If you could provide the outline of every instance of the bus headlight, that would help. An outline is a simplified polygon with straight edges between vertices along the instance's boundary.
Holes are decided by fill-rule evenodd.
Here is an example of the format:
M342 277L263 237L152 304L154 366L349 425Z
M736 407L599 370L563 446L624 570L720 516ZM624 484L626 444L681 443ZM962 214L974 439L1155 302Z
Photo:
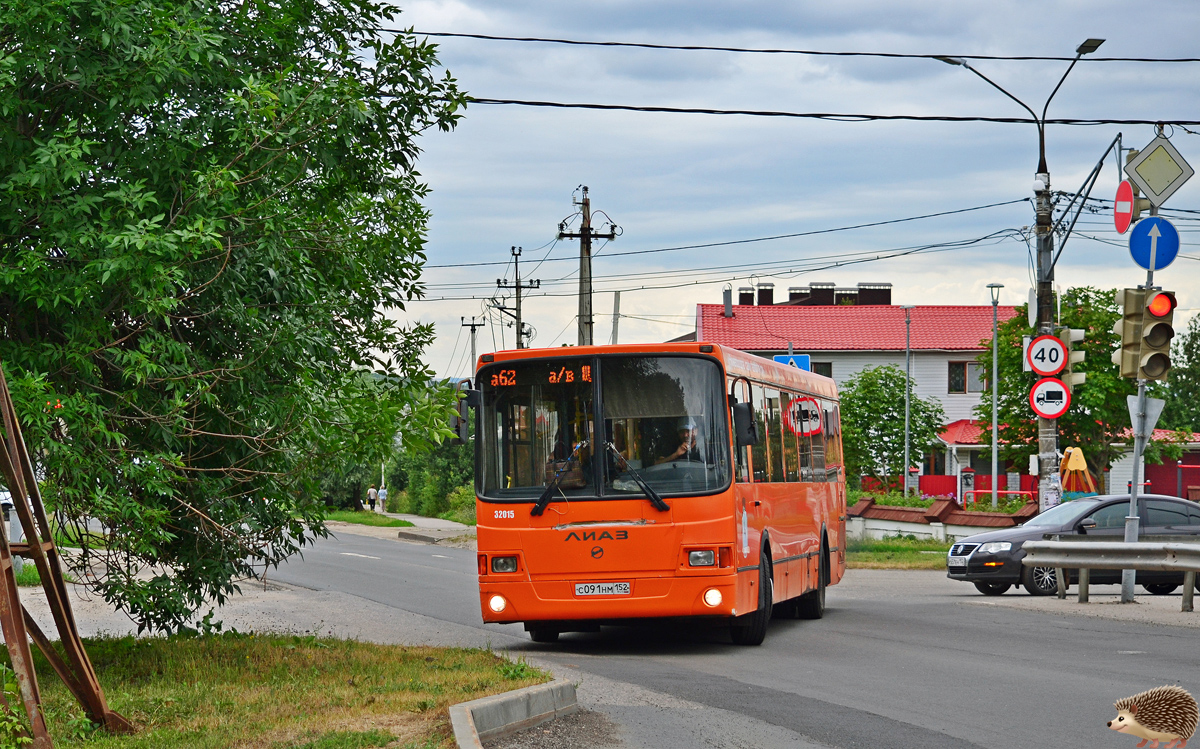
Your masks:
M704 603L711 607L717 607L722 603L723 597L719 589L711 588L706 590L703 596Z
M694 551L690 551L688 556L689 562L689 566L696 567L711 566L715 566L715 552L712 550L698 550Z
M517 568L517 557L513 556L506 556L504 557L493 557L491 561L491 566L492 572L499 573L509 573L516 572Z
M502 596L497 594L492 596L489 600L488 605L490 609L493 613L500 613L504 611L507 605L506 599Z

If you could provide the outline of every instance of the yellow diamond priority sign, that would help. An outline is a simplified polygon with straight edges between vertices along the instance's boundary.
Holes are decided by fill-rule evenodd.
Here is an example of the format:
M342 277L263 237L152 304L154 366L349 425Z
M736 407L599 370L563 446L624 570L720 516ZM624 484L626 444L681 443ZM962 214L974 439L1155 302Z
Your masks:
M1125 167L1125 171L1129 178L1146 196L1154 206L1160 206L1177 190L1193 176L1194 171L1166 137L1159 136L1143 149Z

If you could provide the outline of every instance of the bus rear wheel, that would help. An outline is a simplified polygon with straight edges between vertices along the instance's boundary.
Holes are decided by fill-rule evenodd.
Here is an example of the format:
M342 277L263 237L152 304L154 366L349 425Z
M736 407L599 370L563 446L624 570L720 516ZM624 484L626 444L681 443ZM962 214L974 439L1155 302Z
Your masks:
M770 558L764 551L759 565L758 604L757 610L749 614L737 617L732 622L730 632L733 643L738 645L757 646L763 642L773 611L773 599L772 574Z
M797 619L822 619L825 612L826 584L828 573L828 555L823 545L820 556L817 589L801 595L796 602Z
M536 643L554 643L558 641L560 633L558 630L544 627L533 627L529 629L529 634L532 641Z

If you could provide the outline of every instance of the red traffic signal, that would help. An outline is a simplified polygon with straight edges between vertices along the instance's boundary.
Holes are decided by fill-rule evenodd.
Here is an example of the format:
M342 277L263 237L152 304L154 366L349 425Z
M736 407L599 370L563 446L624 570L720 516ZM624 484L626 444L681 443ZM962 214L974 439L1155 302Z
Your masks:
M1153 316L1157 318L1162 318L1172 313L1175 308L1177 303L1173 294L1167 293L1156 293L1147 301L1146 306L1147 311Z

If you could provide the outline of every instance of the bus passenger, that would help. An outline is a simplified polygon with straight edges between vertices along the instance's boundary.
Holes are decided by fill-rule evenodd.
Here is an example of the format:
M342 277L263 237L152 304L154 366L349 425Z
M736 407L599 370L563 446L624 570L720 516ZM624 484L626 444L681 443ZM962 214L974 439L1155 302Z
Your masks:
M679 420L678 430L680 445L673 453L656 461L656 465L676 460L702 462L702 458L697 445L697 426L689 416Z

